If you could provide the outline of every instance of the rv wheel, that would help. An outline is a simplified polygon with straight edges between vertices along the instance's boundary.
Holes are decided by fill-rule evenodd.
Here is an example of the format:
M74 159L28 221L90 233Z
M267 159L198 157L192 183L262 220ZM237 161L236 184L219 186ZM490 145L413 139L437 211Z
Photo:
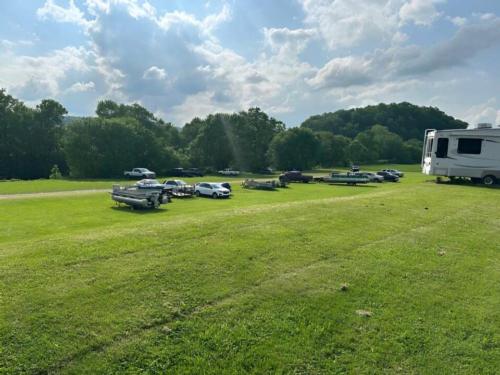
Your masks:
M496 180L494 176L489 175L484 177L483 177L482 181L484 185L490 186L495 184L496 182Z

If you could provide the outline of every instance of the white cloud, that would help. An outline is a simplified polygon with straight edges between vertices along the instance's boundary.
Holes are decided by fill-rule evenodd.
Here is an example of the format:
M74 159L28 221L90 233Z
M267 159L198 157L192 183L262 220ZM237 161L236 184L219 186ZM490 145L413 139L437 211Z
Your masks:
M39 94L38 98L49 97L55 97L65 90L61 86L68 77L73 74L82 76L89 73L91 70L90 64L93 57L91 53L83 48L67 47L46 55L37 57L9 55L5 56L0 55L4 63L0 65L0 77L3 77L2 85L16 94L28 99L35 98Z
M163 80L167 78L167 74L165 70L157 67L156 66L152 66L145 71L144 72L143 77L144 79L153 80Z
M464 26L467 22L467 20L466 18L457 16L458 17L447 17L448 20L456 26L460 27Z
M469 123L471 127L475 127L479 123L490 123L495 125L495 123L500 125L500 111L499 106L497 102L497 98L493 97L487 101L470 107L465 113L465 120Z
M463 69L481 51L495 46L500 40L500 20L494 14L475 14L467 19L439 14L439 0L299 0L304 12L303 27L276 27L274 23L259 24L262 38L254 43L256 51L251 58L247 56L245 46L241 46L242 55L224 45L217 39L219 26L232 20L233 12L242 11L240 6L231 7L232 2L214 3L202 8L206 12L219 4L216 13L200 15L179 10L163 12L144 0L46 0L37 12L40 20L73 23L85 30L86 43L82 46L48 52L41 56L20 56L17 42L1 40L0 86L9 88L23 99L39 99L48 96L77 101L79 95L89 101L108 98L122 102L139 102L155 113L165 113L180 125L194 117L218 111L232 111L258 106L272 114L305 113L335 109L335 105L350 106L417 97L429 104L447 97L434 84L444 75L451 79L454 66ZM441 18L458 26L455 35L430 46L410 45L416 28L411 25L430 25ZM492 106L488 113L497 115L498 107Z
M427 26L433 23L436 19L440 17L441 13L436 10L436 5L445 1L443 0L410 0L401 7L399 14L401 19L403 23L407 23L412 22L417 25L423 25Z
M69 92L73 92L75 93L93 91L95 88L95 83L92 81L88 81L90 82L77 82L71 86L68 90Z
M290 56L295 56L304 50L304 49L312 38L316 36L315 30L311 29L300 29L278 28L265 28L263 30L266 43L270 46L273 51Z
M331 60L322 68L317 72L315 76L307 81L311 86L317 89L354 86L361 85L366 85L372 82L374 78L371 78L372 70L372 61L361 58L356 58L350 55L349 57L335 58Z
M47 0L43 6L37 10L37 15L40 19L44 20L51 19L57 22L68 23L73 23L81 26L86 27L90 26L91 22L84 18L84 13L75 5L74 0L70 0L67 8L61 6L56 4L53 0Z
M318 89L346 87L360 85L369 85L373 82L379 81L396 81L425 76L438 71L445 71L455 67L463 67L481 51L500 45L500 18L496 18L468 24L460 28L452 38L436 45L426 48L414 45L399 46L395 45L385 49L379 49L369 54L358 56L353 55L334 58L324 65L308 83L314 88Z
M379 42L385 40L390 40L399 27L399 18L398 13L401 1L397 0L360 0L356 1L348 0L300 0L306 15L305 22L309 26L317 28L327 46L331 49L354 46L366 42Z
M393 35L392 42L395 44L402 44L406 42L409 38L409 36L405 33L398 31Z

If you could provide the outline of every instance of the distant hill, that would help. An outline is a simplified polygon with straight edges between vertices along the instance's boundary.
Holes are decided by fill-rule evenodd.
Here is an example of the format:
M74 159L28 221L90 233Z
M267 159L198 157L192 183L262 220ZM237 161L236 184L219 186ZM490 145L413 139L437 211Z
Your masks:
M68 125L75 121L83 119L85 117L77 116L64 116L63 121L63 125Z
M467 123L456 119L446 114L437 108L433 107L423 107L414 105L406 102L400 103L382 104L347 110L339 110L335 112L312 116L303 122L301 126L317 131L328 131L338 135L343 135L353 138L359 133L368 129L377 124L383 125L393 132L399 135L405 140L413 138L420 139L423 137L425 129L454 129L467 128Z

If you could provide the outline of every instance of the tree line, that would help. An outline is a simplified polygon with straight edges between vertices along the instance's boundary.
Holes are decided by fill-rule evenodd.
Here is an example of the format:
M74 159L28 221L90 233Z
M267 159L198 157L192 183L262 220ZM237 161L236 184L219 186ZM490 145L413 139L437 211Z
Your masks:
M252 172L258 172L270 166L281 170L294 169L308 169L318 166L326 167L345 166L354 163L372 163L381 161L412 163L420 161L423 131L427 128L465 128L467 124L448 116L436 108L420 107L405 103L374 106L313 116L297 127L287 128L284 123L268 115L257 107L231 114L224 113L212 114L203 119L195 118L181 128L160 119L138 104L121 104L108 100L98 102L95 117L78 118L68 121L66 109L59 103L51 99L44 100L32 109L0 89L0 178L47 178L57 165L62 174L83 178L120 177L125 170L135 167L147 167L162 175L176 167L196 167L214 171L229 167Z

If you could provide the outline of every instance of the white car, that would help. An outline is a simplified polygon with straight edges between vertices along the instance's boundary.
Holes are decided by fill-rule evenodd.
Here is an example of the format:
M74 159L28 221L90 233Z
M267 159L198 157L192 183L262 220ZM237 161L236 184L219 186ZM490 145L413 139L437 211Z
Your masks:
M203 183L199 183L195 185L195 194L198 196L202 195L211 197L215 199L218 198L228 198L230 195L230 190L224 187L219 183L209 183L205 182Z
M223 170L219 170L218 173L219 174L227 176L237 176L241 173L238 171L227 168Z

